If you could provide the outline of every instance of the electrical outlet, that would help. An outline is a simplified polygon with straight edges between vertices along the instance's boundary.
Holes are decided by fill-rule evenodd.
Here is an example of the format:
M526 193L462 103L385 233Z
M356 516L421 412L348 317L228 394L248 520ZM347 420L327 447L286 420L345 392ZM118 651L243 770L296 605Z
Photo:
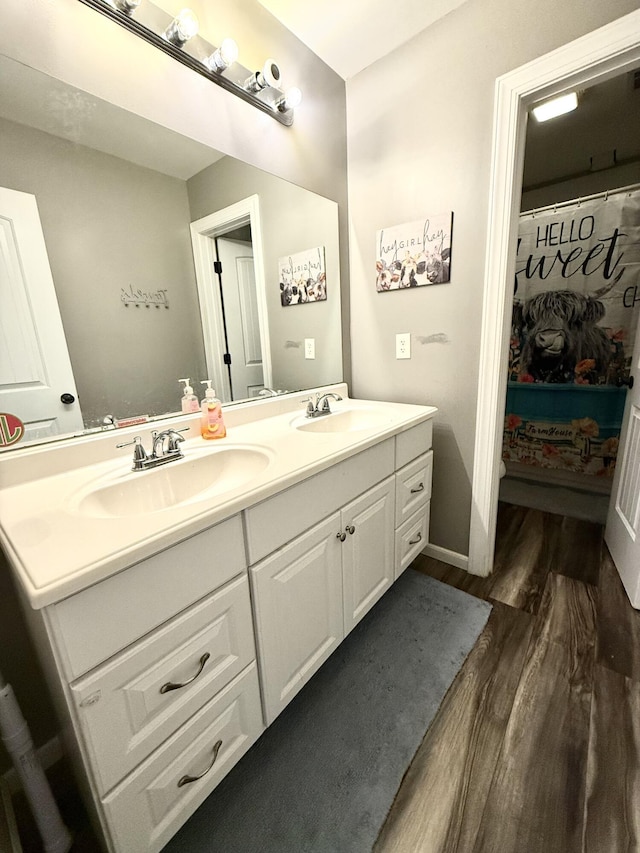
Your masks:
M411 359L410 344L411 337L410 333L400 333L396 335L396 359Z
M315 338L305 338L304 345L305 359L315 359Z

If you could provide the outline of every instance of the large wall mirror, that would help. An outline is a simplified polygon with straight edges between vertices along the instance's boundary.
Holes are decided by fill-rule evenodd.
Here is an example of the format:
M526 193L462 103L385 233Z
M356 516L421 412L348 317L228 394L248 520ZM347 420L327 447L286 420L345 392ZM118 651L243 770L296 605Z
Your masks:
M287 393L343 380L341 333L338 220L336 203L190 140L5 57L0 57L0 302L3 343L0 366L0 411L15 413L28 425L23 444L104 428L106 418L157 417L180 411L181 379L189 377L197 395L202 396L201 381L210 377L225 404L256 396L266 388ZM317 249L322 253L322 282L327 298L306 298L306 285L317 283L318 269L305 263ZM283 258L300 267L293 282L294 299L281 299ZM65 361L65 349L72 376L53 381L56 365Z

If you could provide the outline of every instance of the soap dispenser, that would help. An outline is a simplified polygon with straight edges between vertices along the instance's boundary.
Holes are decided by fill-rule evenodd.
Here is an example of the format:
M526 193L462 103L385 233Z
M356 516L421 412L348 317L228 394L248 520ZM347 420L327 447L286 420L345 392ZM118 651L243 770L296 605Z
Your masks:
M200 383L208 386L201 404L201 434L204 439L212 439L223 438L226 434L226 430L223 418L221 404L220 400L215 397L215 391L211 387L211 380L205 380Z
M197 397L189 383L191 379L188 378L184 379L180 379L177 381L185 383L184 391L181 403L181 408L183 413L192 413L200 411L200 404Z

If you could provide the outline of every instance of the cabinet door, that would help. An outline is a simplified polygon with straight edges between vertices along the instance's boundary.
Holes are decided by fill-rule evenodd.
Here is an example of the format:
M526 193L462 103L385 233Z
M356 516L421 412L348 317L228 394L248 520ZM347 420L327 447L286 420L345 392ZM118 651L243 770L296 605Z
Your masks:
M344 615L344 631L345 635L353 628L394 581L394 541L395 479L391 476L344 508L341 513L342 528L347 534L342 546L343 560Z
M256 619L258 655L263 692L265 719L269 725L343 639L341 555L341 544L337 536L340 529L340 513L335 513L326 520L250 569L250 573Z

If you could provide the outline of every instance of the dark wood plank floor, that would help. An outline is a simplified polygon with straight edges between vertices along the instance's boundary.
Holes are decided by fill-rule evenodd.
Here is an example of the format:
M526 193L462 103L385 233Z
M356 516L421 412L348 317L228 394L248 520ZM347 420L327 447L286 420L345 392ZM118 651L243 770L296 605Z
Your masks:
M376 845L374 853L623 853L640 850L640 615L630 605L604 543L600 525L505 504L500 505L494 574L483 579L422 556L413 567L495 605L486 627L453 684L408 771Z

